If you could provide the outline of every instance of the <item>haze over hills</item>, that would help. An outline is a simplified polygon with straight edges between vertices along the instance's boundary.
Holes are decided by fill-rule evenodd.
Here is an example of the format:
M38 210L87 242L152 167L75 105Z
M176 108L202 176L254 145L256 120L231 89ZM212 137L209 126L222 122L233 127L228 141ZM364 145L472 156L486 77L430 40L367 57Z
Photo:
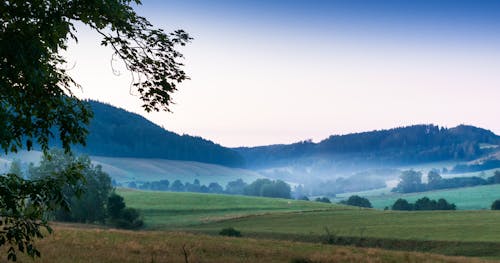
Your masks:
M229 148L226 148L203 138L186 135L180 135L166 130L141 116L113 106L95 101L88 101L94 113L94 116L90 124L86 147L78 146L74 147L76 151L92 155L111 157L150 158L198 162L216 164L231 167L244 167L244 162L240 154Z
M285 145L274 145L254 147L227 148L203 138L177 134L166 130L141 116L113 106L95 101L89 101L95 116L90 125L86 147L76 146L76 151L91 155L109 157L147 158L202 162L232 167L259 169L281 166L299 162L311 162L316 159L332 161L345 165L354 163L361 168L365 163L371 166L381 164L414 164L449 160L462 161L475 159L497 150L496 145L500 145L500 137L488 130L472 126L462 125L452 128L445 128L434 125L419 125L343 135L333 135L318 143L306 141Z
M446 128L429 124L431 125L416 125L404 127L343 135L333 135L318 143L306 141L285 145L274 145L248 148L242 147L236 149L244 158L249 167L263 168L314 157L321 158L330 157L336 159L350 159L365 163L406 164L413 164L448 160L461 161L475 159L492 150L481 145L500 145L500 137L488 130L472 126L462 125L452 128Z

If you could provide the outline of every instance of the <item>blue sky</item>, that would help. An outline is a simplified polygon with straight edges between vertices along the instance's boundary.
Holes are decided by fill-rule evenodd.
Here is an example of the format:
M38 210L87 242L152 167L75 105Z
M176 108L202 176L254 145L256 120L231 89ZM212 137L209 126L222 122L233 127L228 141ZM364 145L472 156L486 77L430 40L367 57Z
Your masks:
M84 28L80 29L80 43L71 47L68 53L69 62L76 65L72 73L84 88L80 96L104 101L141 114L169 130L205 137L226 146L258 145L293 142L306 139L320 140L331 134L339 134L423 123L431 123L449 127L464 123L484 127L500 134L498 99L500 95L500 1L420 0L416 1L362 1L354 0L332 1L153 1L149 0L136 10L156 25L169 30L183 28L196 39L184 49L186 70L192 79L182 84L174 97L176 104L170 113L145 114L140 110L138 98L130 95L128 74L123 70L121 77L111 74L110 63L111 51L98 45L98 36Z

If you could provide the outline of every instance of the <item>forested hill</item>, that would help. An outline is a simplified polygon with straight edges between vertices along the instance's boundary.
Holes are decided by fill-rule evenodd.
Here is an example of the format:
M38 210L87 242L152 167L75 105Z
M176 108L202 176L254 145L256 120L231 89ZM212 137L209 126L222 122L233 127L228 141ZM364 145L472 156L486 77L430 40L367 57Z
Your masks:
M244 164L243 158L235 151L199 137L195 137L187 135L180 135L166 130L151 122L139 115L109 105L94 101L89 101L95 116L91 121L86 147L76 146L74 150L92 155L115 157L158 158L164 159L193 161L216 164L232 167L242 167Z
M343 135L334 135L318 143L307 141L286 145L275 145L247 148L249 147L235 148L245 159L248 166L265 166L270 163L280 161L311 157L319 155L323 156L334 155L348 155L360 161L381 161L404 164L448 160L466 160L476 158L495 148L480 146L491 145L500 145L500 137L488 130L472 126L462 125L452 128L445 128L433 125L416 125L412 126Z

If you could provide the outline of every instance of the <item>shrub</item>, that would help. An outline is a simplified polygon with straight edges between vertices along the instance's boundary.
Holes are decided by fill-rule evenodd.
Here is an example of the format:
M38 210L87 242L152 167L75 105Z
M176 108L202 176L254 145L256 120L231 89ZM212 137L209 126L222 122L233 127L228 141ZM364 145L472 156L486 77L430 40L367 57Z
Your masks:
M355 195L351 196L350 196L347 201L343 201L340 203L352 206L364 207L368 208L372 208L372 206L369 200L366 198Z
M225 236L236 237L242 237L241 232L231 227L230 227L222 229L219 233L219 235Z

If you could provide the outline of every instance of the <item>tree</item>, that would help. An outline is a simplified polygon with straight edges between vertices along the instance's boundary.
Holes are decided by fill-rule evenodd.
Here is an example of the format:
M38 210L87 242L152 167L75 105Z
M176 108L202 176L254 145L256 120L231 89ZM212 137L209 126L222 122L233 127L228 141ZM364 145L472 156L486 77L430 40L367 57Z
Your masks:
M213 193L223 193L223 187L219 184L215 182L213 182L209 184L208 188L208 192Z
M102 171L102 167L98 165L94 166L88 156L75 156L71 154L66 154L60 149L51 149L48 155L43 155L38 167L31 167L29 171L29 178L36 179L52 176L62 170L67 166L77 164L81 166L81 173L83 178L77 182L81 195L77 196L75 192L76 188L70 185L65 186L63 190L65 197L70 204L71 210L69 211L62 209L54 211L55 220L64 221L100 223L105 223L106 213L106 206L108 197L113 189L109 175Z
M392 190L393 192L408 193L421 191L423 187L421 178L423 173L412 170L406 170L408 171L403 171L400 177L400 181L397 186L393 189Z
M67 50L69 39L77 40L75 22L80 22L98 32L102 37L101 45L112 47L113 56L121 59L133 76L131 88L136 90L143 102L143 108L147 111L169 110L172 94L178 84L187 78L178 59L183 56L175 47L186 44L191 39L188 34L181 30L167 34L163 30L155 28L147 19L136 14L132 5L142 3L138 0L83 1L84 0L32 1L7 0L0 2L0 120L2 127L0 131L0 146L4 152L15 152L19 149L25 148L31 150L35 142L46 152L49 147L49 140L57 136L61 142L64 150L69 153L72 144L85 144L88 124L92 115L88 105L73 95L73 90L80 87L68 74L65 65L66 61L59 51ZM61 207L69 208L62 192L65 185L77 183L82 178L79 166L72 166L56 176L30 181L13 174L0 177L0 205L1 223L6 230L0 233L0 245L11 244L7 259L16 260L16 247L31 256L40 256L33 244L33 237L42 237L41 227L50 229L44 217L45 213Z
M107 207L109 216L111 220L111 223L120 228L133 229L141 227L143 224L143 222L138 211L132 208L128 208L125 203L123 197L113 192L108 199L108 203Z
M487 180L489 184L499 184L500 182L500 170L497 170L495 171L493 176L489 177L488 178Z
M410 204L407 200L399 198L400 199L396 200L394 204L393 204L391 209L394 210L398 210L409 211L414 210L413 204Z
M429 171L427 176L428 184L429 188L431 189L435 189L442 180L442 178L438 171L436 170L432 170L430 171Z
M123 197L115 193L114 193L109 196L108 201L107 210L109 215L111 219L116 219L120 217L120 214L122 210L126 207Z
M175 180L170 187L170 189L171 191L180 192L184 191L184 184L179 180Z
M225 189L226 193L231 194L240 194L240 195L244 193L244 189L246 188L247 184L241 179L236 179L238 180L228 182Z
M372 208L372 206L370 202L367 198L361 197L357 195L353 195L348 198L348 200L340 202L343 204L349 205L352 206L364 207L368 208Z

